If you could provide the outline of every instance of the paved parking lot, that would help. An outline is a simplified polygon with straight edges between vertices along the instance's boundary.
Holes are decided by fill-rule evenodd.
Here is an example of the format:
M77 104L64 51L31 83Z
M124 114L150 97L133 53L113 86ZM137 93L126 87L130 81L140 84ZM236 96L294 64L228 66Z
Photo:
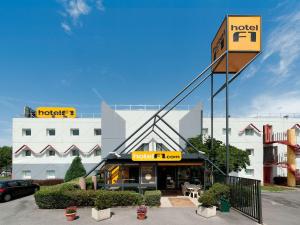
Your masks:
M257 223L241 215L233 210L229 214L219 213L217 217L206 219L195 214L195 207L191 208L151 208L148 213L148 219L144 221L138 221L136 218L135 208L116 208L112 209L113 215L111 219L105 221L99 222L94 221L91 217L91 208L80 208L78 212L80 218L79 218L71 224L82 224L88 225L99 224L108 225L117 224L128 225L143 224L148 225L152 224L161 225L193 225L197 224L206 225L220 225L253 225ZM70 224L70 222L67 222L64 215L64 210L44 210L38 209L34 202L33 196L28 196L23 198L14 200L7 203L0 203L0 225L59 225ZM284 224L293 225L298 225L300 220L300 191L288 191L290 192L272 193L263 193L263 208L264 224L271 225L280 225Z
M271 225L300 225L300 190L296 191L287 191L275 193L266 192L262 193L263 214L264 224Z
M88 225L97 224L109 225L116 224L128 225L143 224L148 225L152 224L161 225L193 225L197 224L210 225L214 224L231 225L254 225L256 223L234 211L228 214L219 214L219 216L209 219L198 216L195 212L196 207L188 208L150 208L148 214L148 218L144 221L140 221L136 219L136 208L116 208L112 209L113 215L111 219L105 221L99 222L94 221L91 217L91 208L81 208L78 210L79 218L71 224L82 224ZM33 196L29 196L5 203L0 203L0 225L59 225L70 224L70 222L67 222L64 215L64 210L44 210L38 209L34 202Z

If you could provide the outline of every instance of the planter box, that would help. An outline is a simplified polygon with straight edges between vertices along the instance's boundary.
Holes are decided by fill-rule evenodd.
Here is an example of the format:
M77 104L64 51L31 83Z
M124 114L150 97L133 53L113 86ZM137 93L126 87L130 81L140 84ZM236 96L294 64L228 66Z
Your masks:
M202 216L206 218L210 218L211 217L216 216L216 206L210 207L212 208L208 208L200 206L199 206L197 210L197 214Z
M96 208L92 208L92 218L96 220L97 221L106 220L104 219L109 219L111 216L111 210L110 208L102 210L97 210Z

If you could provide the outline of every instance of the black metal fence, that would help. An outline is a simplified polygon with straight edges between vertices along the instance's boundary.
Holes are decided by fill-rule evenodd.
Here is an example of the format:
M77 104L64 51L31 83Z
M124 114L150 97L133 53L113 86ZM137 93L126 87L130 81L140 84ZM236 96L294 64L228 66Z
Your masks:
M232 207L240 212L245 215L255 220L259 223L262 224L263 221L262 216L261 188L261 181L259 180L243 178L239 177L229 176L228 177L224 176L214 176L214 182L225 183L230 186L230 203Z
M253 219L262 225L263 220L262 217L262 212L261 189L261 181L259 180L230 176L227 177L219 174L215 174L207 180L211 180L211 184L218 182L218 183L222 183L226 184L230 186L230 203L233 208L245 215ZM209 188L209 184L207 188Z

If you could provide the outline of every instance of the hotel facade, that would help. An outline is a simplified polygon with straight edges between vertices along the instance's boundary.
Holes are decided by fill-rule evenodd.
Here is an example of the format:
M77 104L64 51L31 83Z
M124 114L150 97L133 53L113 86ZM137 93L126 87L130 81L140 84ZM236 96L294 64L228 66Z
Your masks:
M118 106L112 107L102 102L101 109L101 116L66 118L35 118L25 117L13 119L13 179L62 179L75 156L80 156L87 172L94 167L142 124L158 110L160 106ZM286 146L277 144L268 145L264 144L263 126L267 124L272 125L273 132L282 132L294 127L296 131L296 137L300 136L300 119L289 117L253 117L237 118L231 117L229 121L229 144L249 152L250 164L246 169L232 175L260 180L263 182L272 183L275 176L287 176L287 168L283 166L287 156ZM177 108L171 111L165 118L166 122L185 138L195 137L201 133L207 138L211 133L210 118L201 118L203 105L199 104L194 107ZM131 147L124 144L121 149L125 149L127 153L134 151L165 151L180 150L179 146L185 147L185 143L163 123L158 123L160 129L144 138L140 143L136 140ZM191 170L199 165L194 159L193 162L186 161L179 165L177 169L171 169L171 165L163 164L157 167L154 176L159 177L159 173L179 184L181 177L195 177L202 176L203 170ZM214 138L225 142L226 133L225 118L214 118ZM126 172L132 174L128 179L133 177L136 172L133 167ZM298 154L296 161L298 172L300 167L300 159ZM159 184L165 187L166 184Z

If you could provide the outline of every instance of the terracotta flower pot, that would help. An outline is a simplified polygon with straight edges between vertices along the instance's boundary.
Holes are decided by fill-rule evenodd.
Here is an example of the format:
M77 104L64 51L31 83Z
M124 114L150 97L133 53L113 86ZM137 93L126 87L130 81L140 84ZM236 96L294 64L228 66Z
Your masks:
M137 213L137 219L142 220L144 220L146 218L146 214L144 213Z
M67 219L67 221L71 221L75 220L76 216L76 213L73 213L69 214L65 214Z
M65 210L65 215L67 219L67 221L71 221L75 220L76 216L77 208L76 206L69 206L71 207L67 207Z

